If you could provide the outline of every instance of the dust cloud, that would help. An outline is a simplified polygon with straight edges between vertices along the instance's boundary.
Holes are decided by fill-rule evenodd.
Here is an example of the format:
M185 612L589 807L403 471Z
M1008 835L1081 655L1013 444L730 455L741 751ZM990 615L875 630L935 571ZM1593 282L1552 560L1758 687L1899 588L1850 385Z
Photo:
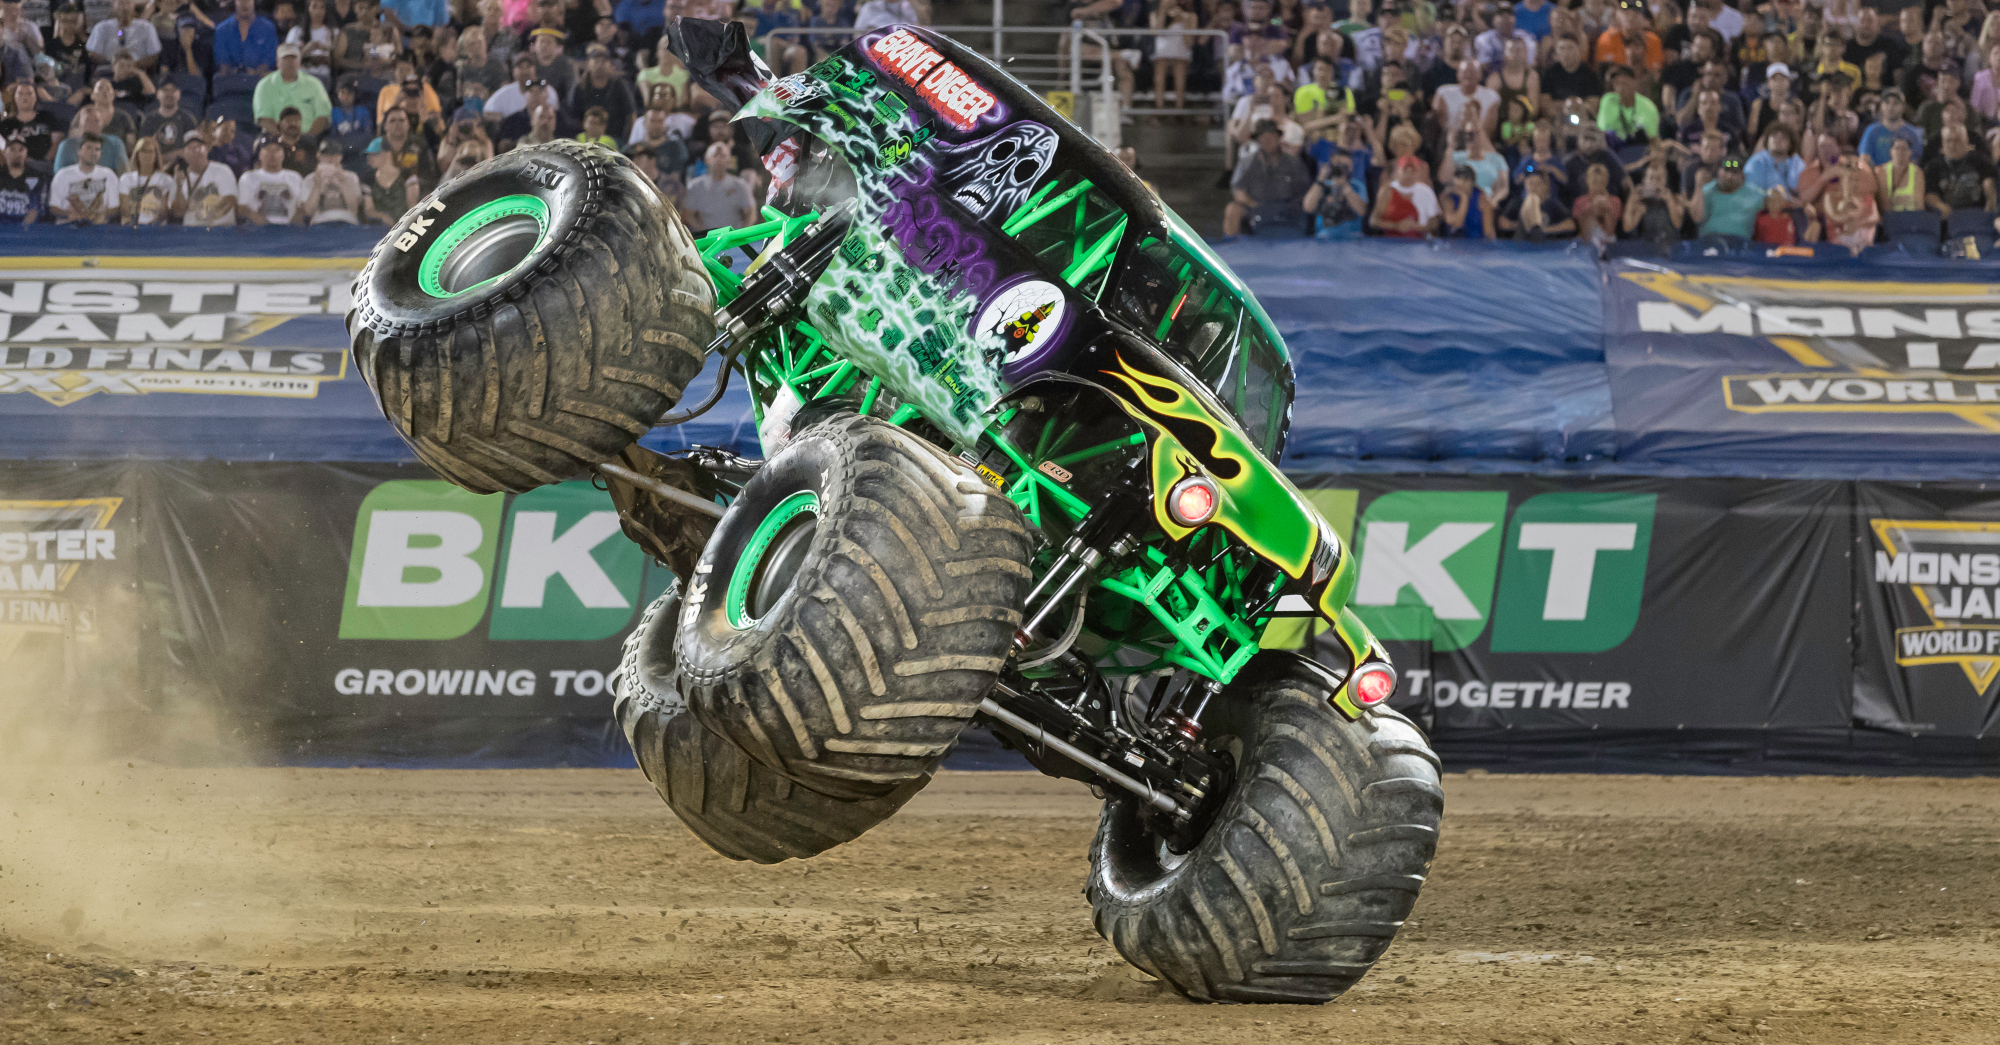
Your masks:
M283 808L299 794L284 770L256 775L257 792L217 804L215 768L262 762L257 745L231 726L216 688L173 677L163 685L143 685L139 670L158 670L101 639L0 628L0 931L41 947L73 953L219 959L241 954L301 925L288 909L318 888L315 869L286 848ZM130 620L99 619L96 635L138 635ZM100 605L123 617L135 606ZM217 814L232 807L255 816Z

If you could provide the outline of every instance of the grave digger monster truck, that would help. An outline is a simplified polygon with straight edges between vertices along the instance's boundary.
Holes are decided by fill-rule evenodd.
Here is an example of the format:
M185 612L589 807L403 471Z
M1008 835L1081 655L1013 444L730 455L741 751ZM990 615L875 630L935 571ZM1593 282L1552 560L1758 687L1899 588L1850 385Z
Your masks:
M1325 1002L1358 981L1401 927L1430 868L1442 806L1436 760L1420 731L1385 705L1397 679L1376 641L1345 606L1357 569L1334 532L1276 468L1294 391L1283 340L1226 266L1133 174L1021 85L956 43L916 27L866 33L803 73L772 82L735 24L679 20L674 48L711 95L733 104L773 181L762 224L692 237L672 206L620 155L570 142L515 150L437 189L387 235L358 281L350 324L356 361L390 421L438 474L475 492L520 491L589 474L606 483L628 535L682 579L641 617L616 676L617 715L649 779L691 830L722 855L765 863L816 855L881 823L922 787L968 725L987 728L1044 772L1087 782L1106 798L1086 889L1099 929L1127 959L1197 1000ZM749 386L765 460L714 449L662 456L635 440L713 405L733 378ZM1339 664L1259 648L1269 621L1306 615L1327 623ZM668 415L709 358L720 374L705 404Z

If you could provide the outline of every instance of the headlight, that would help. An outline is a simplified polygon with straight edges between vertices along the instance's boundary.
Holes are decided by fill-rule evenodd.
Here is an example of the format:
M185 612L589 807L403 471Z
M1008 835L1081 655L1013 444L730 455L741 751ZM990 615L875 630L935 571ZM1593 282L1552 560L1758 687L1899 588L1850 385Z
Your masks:
M1180 481L1170 490L1167 501L1169 515L1180 525L1193 527L1203 525L1214 516L1219 505L1219 493L1213 481L1203 476L1190 476Z

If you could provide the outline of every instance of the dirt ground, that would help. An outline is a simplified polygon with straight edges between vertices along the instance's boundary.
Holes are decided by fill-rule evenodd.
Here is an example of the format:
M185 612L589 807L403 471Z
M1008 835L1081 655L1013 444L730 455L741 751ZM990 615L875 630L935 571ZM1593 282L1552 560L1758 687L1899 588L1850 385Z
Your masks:
M95 772L42 773L0 795L0 1042L317 1043L1122 1042L1623 1043L1698 1042L2000 1042L2000 781L1449 775L1442 850L1413 919L1370 977L1335 1004L1319 1008L1190 1005L1125 966L1093 932L1080 889L1096 806L1078 786L1015 773L945 774L891 823L820 860L762 869L717 858L681 829L635 771L173 771L122 764Z

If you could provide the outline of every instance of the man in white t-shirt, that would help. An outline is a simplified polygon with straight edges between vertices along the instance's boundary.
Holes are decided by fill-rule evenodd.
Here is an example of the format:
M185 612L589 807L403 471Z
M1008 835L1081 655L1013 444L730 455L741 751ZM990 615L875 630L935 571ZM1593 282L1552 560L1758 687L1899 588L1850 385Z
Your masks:
M187 135L183 149L186 169L177 176L178 185L174 208L184 225L192 227L231 226L236 225L237 179L227 164L209 160L210 142L207 128L202 128Z
M1466 111L1468 101L1475 101L1480 105L1482 121L1490 137L1496 129L1499 117L1499 96L1494 90L1481 84L1482 68L1476 59L1468 57L1459 62L1457 82L1440 87L1435 93L1433 105L1444 127L1455 130L1459 127Z
M535 61L531 55L523 53L515 56L512 65L514 79L503 85L491 94L482 105L481 114L484 119L493 124L527 108L527 93L529 86L536 80Z
M256 151L259 165L239 176L237 183L237 209L239 220L250 225L292 225L304 217L299 204L305 194L303 180L298 173L283 166L287 148L280 138L268 136L259 140Z
M102 137L94 132L85 132L79 145L77 163L56 172L50 187L49 204L60 224L102 224L115 221L121 203L117 174L100 164L103 146Z

